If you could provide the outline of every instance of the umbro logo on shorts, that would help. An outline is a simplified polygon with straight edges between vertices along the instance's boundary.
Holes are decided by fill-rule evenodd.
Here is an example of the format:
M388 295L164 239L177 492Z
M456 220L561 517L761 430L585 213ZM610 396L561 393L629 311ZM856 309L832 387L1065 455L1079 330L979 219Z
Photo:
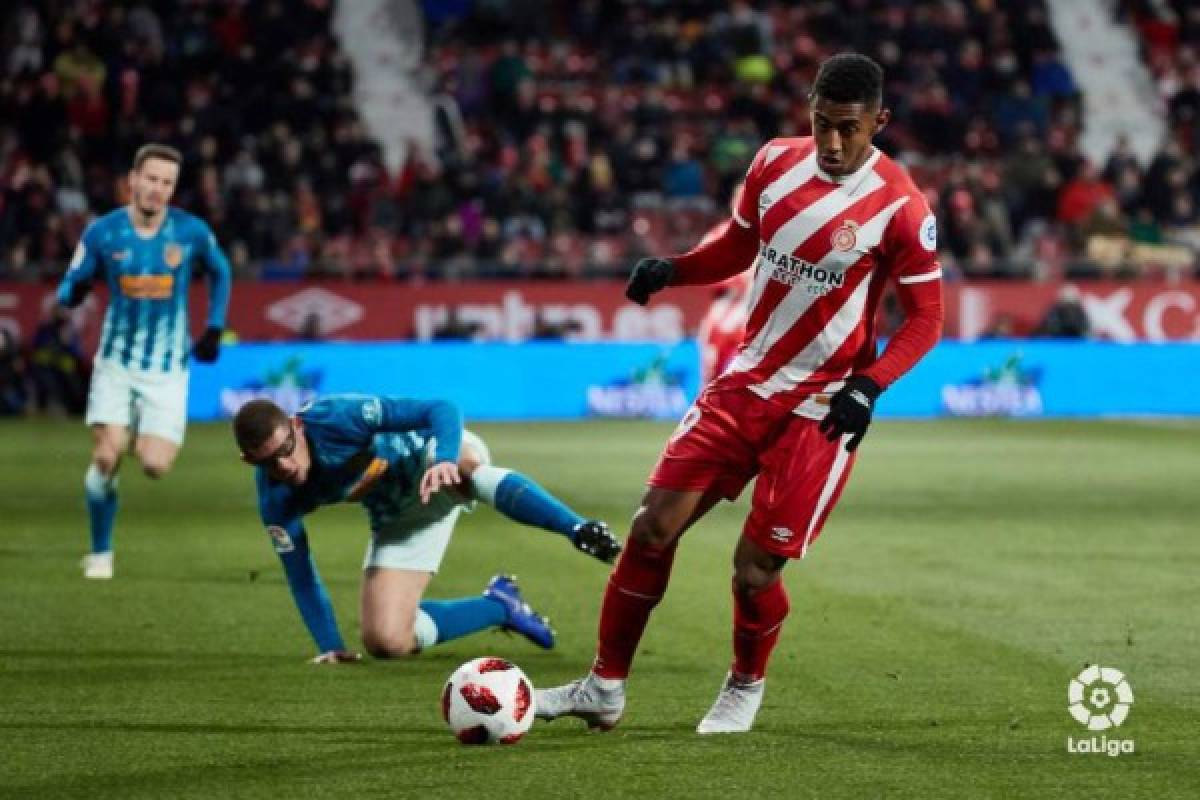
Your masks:
M771 538L780 542L786 542L792 538L793 534L791 530L785 527L773 527L771 533Z

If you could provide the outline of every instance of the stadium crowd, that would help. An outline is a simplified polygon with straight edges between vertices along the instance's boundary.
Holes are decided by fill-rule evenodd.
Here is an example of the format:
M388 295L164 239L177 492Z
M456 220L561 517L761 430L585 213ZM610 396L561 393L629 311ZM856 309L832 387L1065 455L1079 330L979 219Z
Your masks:
M805 134L809 85L822 57L855 48L885 65L894 119L878 143L908 164L939 214L943 259L951 277L1037 277L1192 273L1200 243L1200 125L1200 12L1184 0L1122 2L1118 10L1138 31L1170 117L1172 134L1150 164L1140 164L1123 142L1105 163L1091 163L1078 149L1082 107L1075 81L1061 57L1043 0L904 2L665 2L486 0L426 1L428 87L439 125L435 149L414 147L401 174L390 175L352 105L350 64L331 32L332 0L285 2L18 2L2 12L4 59L0 89L0 278L34 277L59 271L88 215L121 202L120 177L136 144L152 138L180 146L189 160L176 202L209 219L241 275L285 278L324 275L364 278L573 277L623 274L637 256L675 251L695 241L720 216L756 147L770 136Z
M188 162L174 202L208 219L244 275L255 261L285 259L296 248L352 228L353 175L378 161L378 147L366 136L350 99L352 72L330 29L332 3L328 0L241 2L166 2L105 3L88 0L7 3L0 17L3 42L0 80L0 277L19 278L43 270L60 273L88 217L126 201L123 179L135 149L148 140L177 145Z

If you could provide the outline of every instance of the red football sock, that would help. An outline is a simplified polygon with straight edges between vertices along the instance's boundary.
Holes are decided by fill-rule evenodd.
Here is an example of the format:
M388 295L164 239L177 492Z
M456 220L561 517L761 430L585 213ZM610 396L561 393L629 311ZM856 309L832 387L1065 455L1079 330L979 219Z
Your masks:
M610 576L603 601L599 625L599 641L593 672L600 677L610 679L623 679L627 677L633 659L651 612L659 602L666 590L679 538L663 549L640 543L631 537L627 542L615 569Z
M782 625L790 607L787 593L782 580L777 580L767 587L752 593L739 592L734 584L734 633L733 638L734 656L733 673L739 678L746 681L754 681L764 677L768 660L778 640Z

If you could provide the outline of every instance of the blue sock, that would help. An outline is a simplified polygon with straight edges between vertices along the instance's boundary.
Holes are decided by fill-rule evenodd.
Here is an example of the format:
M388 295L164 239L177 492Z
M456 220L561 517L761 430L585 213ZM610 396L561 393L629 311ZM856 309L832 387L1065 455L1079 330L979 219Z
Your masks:
M478 596L447 600L425 600L420 603L418 617L423 612L433 624L436 631L435 643L440 643L463 637L472 633L501 625L508 619L504 605L497 600L484 596ZM422 621L418 619L418 642L423 646L429 646L424 640Z
M493 506L500 512L517 522L559 533L571 539L576 526L586 521L583 517L564 504L527 476L514 471L506 474L495 488Z
M91 544L93 554L112 551L113 524L118 505L115 477L105 477L94 464L90 465L85 477L85 492L90 520Z

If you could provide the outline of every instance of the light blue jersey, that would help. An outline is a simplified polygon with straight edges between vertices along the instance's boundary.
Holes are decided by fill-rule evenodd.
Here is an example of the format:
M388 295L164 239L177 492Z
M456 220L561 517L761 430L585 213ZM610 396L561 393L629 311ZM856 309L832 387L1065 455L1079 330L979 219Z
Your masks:
M188 293L194 261L201 258L210 275L209 327L224 328L230 292L231 269L209 226L202 219L172 206L155 236L144 238L135 231L129 208L123 207L94 220L84 232L56 295L65 306L76 286L103 277L110 291L96 358L117 362L127 368L170 372L186 370L189 350Z
M313 462L305 483L297 487L272 480L263 466L255 469L260 514L275 549L282 561L294 599L321 652L344 649L330 603L312 561L301 518L323 505L355 501L365 507L373 530L379 530L420 503L418 487L426 468L436 462L457 462L463 434L461 411L449 402L363 395L332 395L319 400L298 414Z

